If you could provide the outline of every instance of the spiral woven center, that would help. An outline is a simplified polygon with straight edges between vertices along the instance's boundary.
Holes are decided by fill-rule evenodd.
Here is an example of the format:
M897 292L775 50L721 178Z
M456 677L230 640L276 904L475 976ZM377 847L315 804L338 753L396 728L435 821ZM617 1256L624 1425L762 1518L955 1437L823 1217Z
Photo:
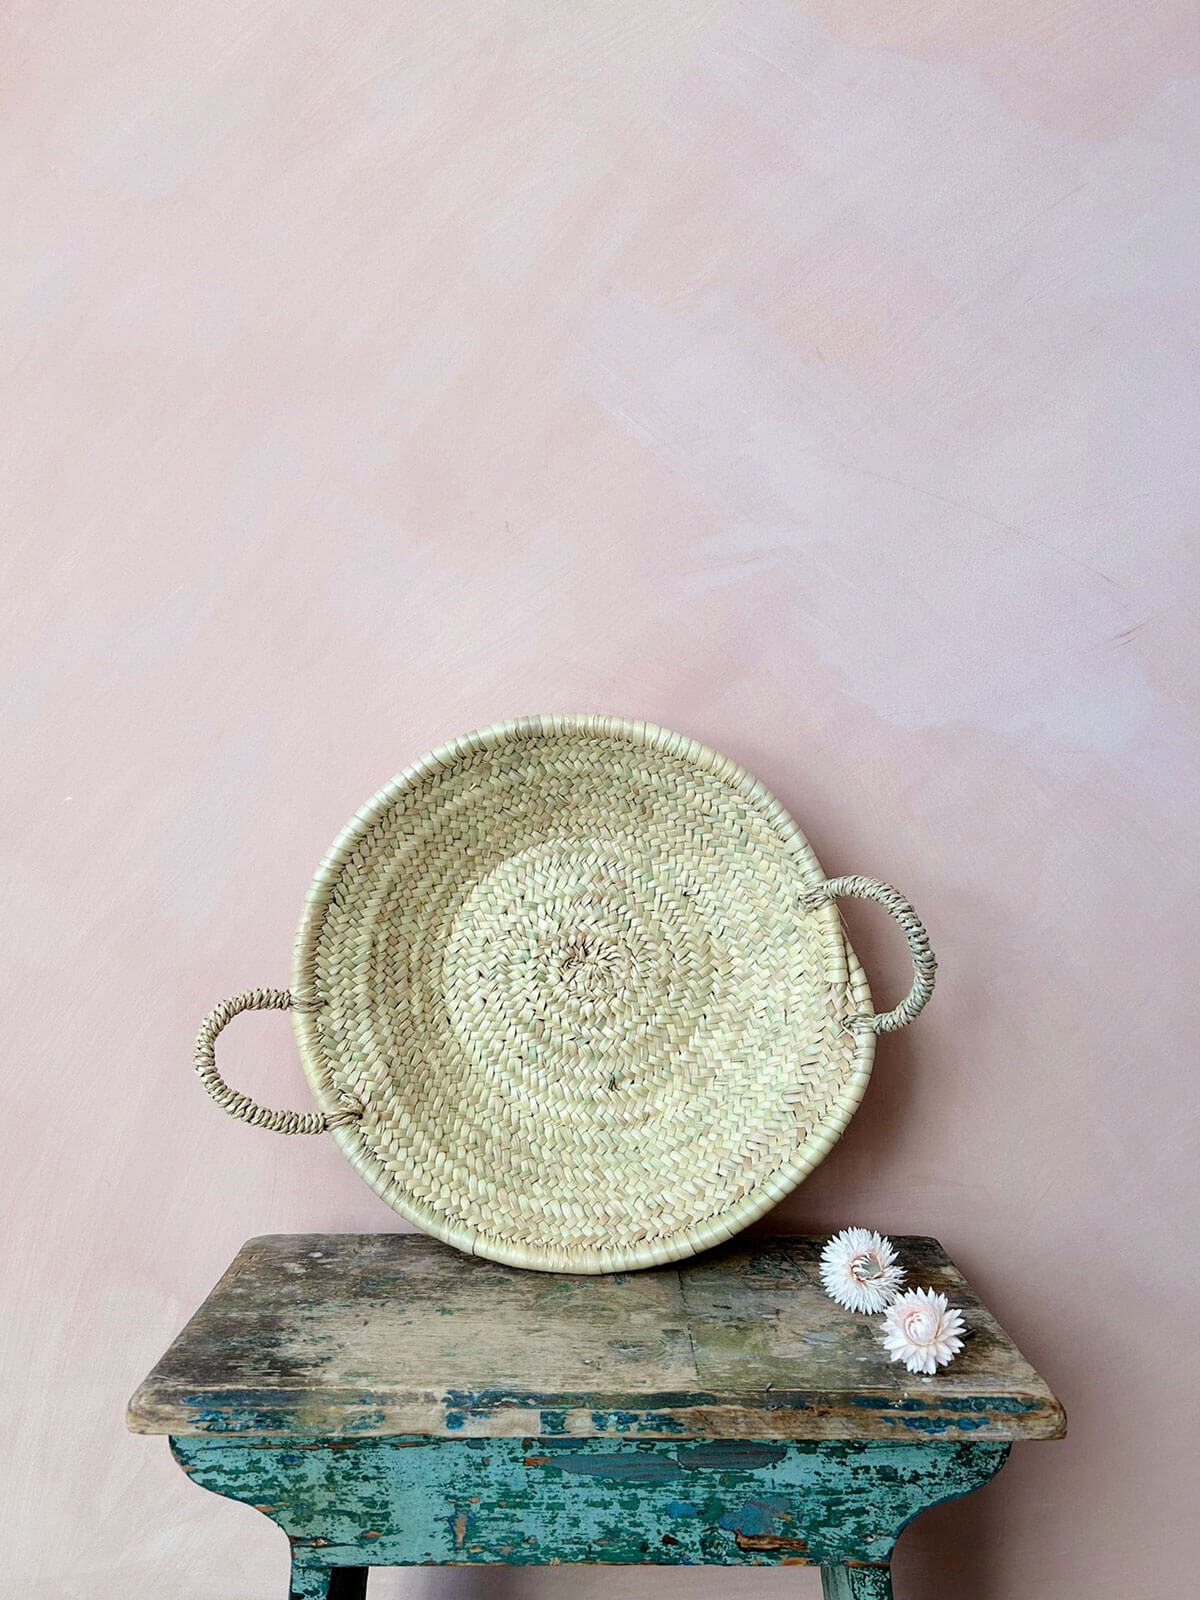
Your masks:
M619 945L606 943L594 935L567 932L558 942L560 946L552 959L561 982L572 993L586 998L590 992L594 996L607 992L618 992L625 987L624 974L630 964Z
M490 745L406 778L336 871L316 942L312 986L327 1002L317 1021L331 1089L354 1094L367 1110L354 1132L373 1183L399 1210L501 1259L594 1265L598 1252L636 1251L699 1229L764 1188L789 1188L806 1146L836 1110L855 1069L856 1040L843 1028L846 979L821 918L804 910L803 842L790 838L777 807L743 775L734 783L669 750L576 733Z

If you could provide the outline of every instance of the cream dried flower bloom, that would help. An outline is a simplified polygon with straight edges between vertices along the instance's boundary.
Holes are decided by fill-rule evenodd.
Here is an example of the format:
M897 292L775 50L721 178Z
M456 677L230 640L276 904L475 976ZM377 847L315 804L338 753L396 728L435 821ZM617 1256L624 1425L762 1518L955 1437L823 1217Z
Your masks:
M889 1305L903 1285L905 1274L896 1264L896 1252L892 1243L877 1232L861 1228L850 1228L840 1232L828 1241L821 1255L820 1269L823 1286L831 1298L848 1310L865 1313L878 1313Z
M920 1289L899 1295L889 1307L884 1318L884 1344L893 1362L903 1362L909 1372L931 1375L954 1358L963 1346L964 1321L959 1310L950 1307L944 1294Z

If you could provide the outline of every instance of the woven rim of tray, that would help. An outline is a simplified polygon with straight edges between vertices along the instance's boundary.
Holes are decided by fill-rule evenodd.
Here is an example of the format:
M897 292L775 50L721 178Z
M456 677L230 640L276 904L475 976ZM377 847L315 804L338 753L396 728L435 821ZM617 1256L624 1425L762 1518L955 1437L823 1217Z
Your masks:
M765 1213L822 1161L857 1108L870 1077L875 1033L845 1023L872 1010L868 986L831 902L796 910L797 954L784 949L785 911L826 881L811 848L781 804L741 767L693 740L650 724L608 716L554 715L507 721L452 740L405 769L364 806L335 840L312 881L295 943L293 1022L306 1076L344 1154L378 1196L419 1228L461 1249L511 1265L566 1272L607 1272L662 1264L716 1245ZM674 1053L649 1062L662 1099L686 1064L696 1096L721 1099L721 1078L738 1069L748 1116L756 1100L782 1101L780 1071L791 1074L795 1096L814 1091L821 1114L797 1129L786 1154L753 1171L756 1129L744 1128L739 1149L721 1146L724 1124L692 1115L693 1098L676 1104L718 1151L718 1167L686 1169L687 1144L672 1150L674 1118L639 1124L631 1160L644 1181L661 1170L665 1189L681 1194L693 1182L703 1191L696 1208L629 1216L608 1236L604 1206L653 1206L652 1193L624 1193L620 1171L605 1178L570 1129L582 1083L595 1104L623 1093L618 1032L603 1030L605 1014L624 1026L618 1006L653 990L639 974L652 963L672 962L670 994L683 989L695 1037L671 1036ZM737 993L769 996L761 1037L776 1046L775 1089L759 1083L760 1062L737 1044L737 1018L728 1024L732 1066L702 1000L705 962L737 968ZM516 905L532 926L529 961L539 963L553 1003L551 1064L568 1070L545 1073L526 1002L547 988L515 989ZM604 824L593 839L538 837L538 762L548 765L546 818L552 823L566 777L577 809L594 803ZM712 934L737 918L766 927L746 971ZM616 1141L641 1102L631 1076L630 1097L584 1125L583 1146L600 1127ZM566 1170L579 1157L589 1193L553 1193L556 1156ZM804 1063L793 1067L778 1046L807 1027L812 1039ZM709 855L745 838L744 854L711 873ZM792 1140L779 1109L764 1122L763 1141ZM801 980L784 995L768 988L783 960ZM600 898L575 895L582 873L601 882ZM423 1001L439 1027L413 1036ZM501 767L488 794L489 764L511 753L514 765ZM349 1100L364 1106L362 1120L337 1118ZM487 1103L457 1105L447 1083ZM617 783L615 804L605 812L603 782ZM526 847L506 857L505 828ZM514 1016L494 1057L506 1003ZM712 925L692 927L701 900ZM648 876L640 852L653 855L657 874ZM807 999L803 977L821 966ZM688 881L666 894L662 877ZM419 926L428 902L433 924Z

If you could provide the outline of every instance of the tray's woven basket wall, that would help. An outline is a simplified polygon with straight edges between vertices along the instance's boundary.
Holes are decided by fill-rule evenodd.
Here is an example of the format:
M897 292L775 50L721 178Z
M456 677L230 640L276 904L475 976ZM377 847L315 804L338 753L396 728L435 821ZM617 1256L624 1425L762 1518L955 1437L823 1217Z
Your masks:
M527 718L454 741L405 771L364 807L334 845L313 882L297 938L290 1002L302 1058L322 1114L348 1158L377 1193L407 1219L457 1246L512 1264L562 1271L606 1271L672 1260L717 1242L765 1211L822 1159L859 1103L870 1073L875 1033L869 994L812 851L782 807L741 768L691 741L647 725L600 717Z

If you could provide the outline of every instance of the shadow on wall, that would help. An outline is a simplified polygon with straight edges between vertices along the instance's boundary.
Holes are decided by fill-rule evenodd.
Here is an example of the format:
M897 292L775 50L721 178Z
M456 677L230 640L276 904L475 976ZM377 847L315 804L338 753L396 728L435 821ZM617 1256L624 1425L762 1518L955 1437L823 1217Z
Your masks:
M893 1562L894 1583L897 1595L935 1595L940 1600L995 1600L1012 1591L1008 1576L1003 1572L1005 1508L1004 1473L1018 1471L1023 1450L1019 1448L997 1478L984 1489L921 1514L901 1537Z
M891 1192L887 1174L893 1158L899 1167L913 1121L918 1116L919 1075L922 1069L921 1041L911 1028L887 1035L879 1041L872 1076L863 1101L828 1156L803 1183L749 1230L755 1234L818 1233L856 1225L911 1232L922 1231L914 1226L905 1227L893 1208L880 1204ZM854 945L866 967L870 952ZM881 997L893 991L880 987Z

